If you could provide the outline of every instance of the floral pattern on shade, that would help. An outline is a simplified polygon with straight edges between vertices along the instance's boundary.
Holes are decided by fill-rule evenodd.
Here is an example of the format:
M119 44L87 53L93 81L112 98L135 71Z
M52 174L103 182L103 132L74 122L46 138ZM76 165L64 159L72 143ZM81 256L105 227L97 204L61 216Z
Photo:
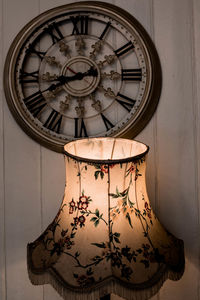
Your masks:
M131 282L136 274L135 270L139 263L145 271L153 264L159 265L165 263L165 253L168 246L155 244L151 237L150 232L154 225L156 218L148 201L142 192L140 194L141 200L139 206L137 198L133 197L133 189L136 189L137 181L142 178L141 167L145 161L145 157L136 161L130 163L120 164L119 170L125 173L126 186L122 188L116 185L115 190L111 192L109 186L110 175L116 164L98 164L88 165L79 163L79 170L76 175L81 181L82 172L84 171L84 177L90 171L93 175L91 184L97 183L101 184L105 178L108 185L108 190L107 199L102 199L102 201L109 201L108 210L108 218L101 210L101 206L95 208L95 199L89 195L86 189L81 191L80 197L73 197L64 202L54 220L40 238L31 244L32 253L34 253L35 249L42 246L43 252L48 253L45 260L41 254L40 269L45 270L55 264L61 255L69 257L73 262L72 266L74 282L81 288L89 287L104 279L98 275L97 266L106 263L110 263L112 269L116 271L120 275L121 279L126 281ZM84 246L84 248L90 247L94 248L94 256L90 255L85 263L83 259L83 249L77 247L77 235L81 235L82 231L89 227L93 226L93 230L96 231L96 239L89 244ZM123 237L124 233L119 230L115 229L119 218L125 221L130 230L135 234L135 227L134 223L137 222L142 230L141 243L134 247L129 240ZM98 240L98 234L101 223L101 229L108 233L106 240ZM64 228L61 221L65 213L70 220Z
M115 164L105 165L107 164L94 164L94 166L96 170L94 173L95 180L96 178L97 180L100 176L101 179L103 179L105 174L108 174L109 169L113 168Z

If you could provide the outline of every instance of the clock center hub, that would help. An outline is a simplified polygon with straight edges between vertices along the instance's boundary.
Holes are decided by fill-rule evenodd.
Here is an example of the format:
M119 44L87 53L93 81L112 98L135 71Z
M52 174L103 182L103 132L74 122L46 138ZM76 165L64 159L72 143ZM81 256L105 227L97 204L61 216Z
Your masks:
M66 81L64 85L64 88L70 95L79 97L86 96L92 93L97 87L100 81L100 71L98 65L93 61L87 57L83 56L77 56L67 60L67 61L62 68L61 73L66 79Z

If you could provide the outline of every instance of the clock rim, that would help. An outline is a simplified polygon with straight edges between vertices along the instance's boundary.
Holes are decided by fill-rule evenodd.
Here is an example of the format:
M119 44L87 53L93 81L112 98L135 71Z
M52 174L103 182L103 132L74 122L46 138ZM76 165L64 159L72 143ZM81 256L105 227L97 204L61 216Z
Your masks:
M145 29L136 18L123 9L115 5L99 1L85 1L81 2L77 2L55 7L40 14L27 23L18 33L11 44L6 57L4 68L3 83L7 104L14 118L18 124L24 131L30 137L40 144L54 151L64 153L64 145L72 140L61 141L57 138L53 140L51 136L45 133L43 135L37 131L36 126L32 126L32 124L26 120L20 109L17 109L17 104L18 100L15 89L14 80L14 72L15 66L13 61L15 61L19 53L19 44L22 48L22 41L26 40L26 36L30 34L31 28L37 24L38 26L46 21L51 19L51 17L60 14L63 10L90 9L100 9L102 13L105 11L105 13L110 13L118 18L121 18L124 23L124 20L134 28L144 44L146 48L147 54L149 57L151 68L151 84L148 96L145 104L140 113L133 122L118 132L112 135L108 135L111 137L119 137L132 139L143 130L153 116L158 104L161 93L162 85L162 73L160 60L154 44L151 38ZM12 94L14 90L15 95Z

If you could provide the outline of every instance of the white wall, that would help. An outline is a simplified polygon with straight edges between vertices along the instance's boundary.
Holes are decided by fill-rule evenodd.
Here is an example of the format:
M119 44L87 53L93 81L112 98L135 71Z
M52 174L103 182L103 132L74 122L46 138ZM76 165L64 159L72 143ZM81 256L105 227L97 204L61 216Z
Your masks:
M158 108L153 118L137 139L149 144L151 148L148 164L148 185L150 198L157 215L168 230L185 241L186 263L186 270L181 280L177 282L167 281L157 295L151 299L156 300L200 300L200 226L199 222L200 212L199 208L200 132L200 32L200 0L112 0L113 3L126 9L139 20L149 33L154 41L161 60L163 75L163 88ZM51 221L55 215L60 204L64 188L64 163L62 155L50 151L40 146L26 135L15 122L8 109L3 91L2 72L0 90L1 95L0 108L0 239L0 300L56 300L61 299L51 286L32 286L28 278L26 264L26 245L38 237ZM5 59L10 43L21 28L31 19L47 9L70 2L66 0L0 0L1 11L0 30L0 66L2 71Z

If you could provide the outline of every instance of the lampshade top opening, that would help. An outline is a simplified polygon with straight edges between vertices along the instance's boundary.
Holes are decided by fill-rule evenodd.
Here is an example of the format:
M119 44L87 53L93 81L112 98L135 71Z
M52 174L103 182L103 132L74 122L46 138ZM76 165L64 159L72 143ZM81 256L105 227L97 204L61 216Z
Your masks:
M74 158L81 161L109 163L131 161L136 160L143 156L148 152L149 148L148 146L140 142L133 140L117 138L112 138L92 138L77 140L69 143L64 146L64 151L66 155Z

